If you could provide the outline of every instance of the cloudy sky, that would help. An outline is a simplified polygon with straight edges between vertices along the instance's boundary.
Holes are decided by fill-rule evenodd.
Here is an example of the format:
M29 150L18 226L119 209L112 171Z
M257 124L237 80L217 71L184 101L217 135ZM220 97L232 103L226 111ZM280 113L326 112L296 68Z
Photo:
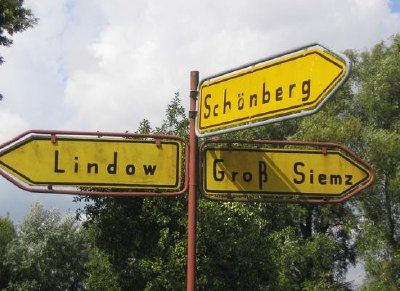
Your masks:
M189 71L198 69L201 78L256 60L311 43L318 42L336 51L348 49L367 50L378 42L388 40L394 33L400 33L400 0L195 0L170 0L166 1L144 0L56 0L25 0L26 4L40 20L37 26L15 36L13 46L9 48L0 47L0 53L6 61L0 68L0 91L5 97L0 103L0 144L28 129L59 129L84 131L134 131L143 118L149 119L153 126L159 124L163 117L167 104L176 92L180 92L186 106L188 102ZM72 210L76 208L71 196L26 193L0 178L0 216L10 215L15 221L20 221L33 202L41 201L45 206Z
M154 127L162 121L167 104L176 92L180 92L184 105L188 105L189 74L190 70L199 70L201 78L262 58L311 43L318 42L336 51L351 49L366 50L378 42L388 40L394 33L400 33L400 0L279 0L236 0L201 0L197 1L179 0L160 1L150 0L84 0L25 0L26 4L40 20L36 27L14 37L14 45L9 48L0 47L0 53L6 61L0 68L0 92L5 96L0 105L0 144L28 129L59 129L84 131L134 131L143 118L149 119ZM75 209L71 196L25 193L1 178L0 183L0 217L9 212L14 219L19 220L34 201L41 201L50 207Z
M400 0L260 0L232 1L201 0L197 1L179 0L160 1L150 0L84 0L26 0L26 4L39 19L38 25L14 37L14 45L9 48L0 47L0 53L6 61L0 68L0 92L5 96L0 105L0 144L29 129L59 129L83 131L134 131L143 118L149 119L154 126L161 122L167 105L176 92L180 92L184 105L188 105L189 75L190 70L199 70L201 78L262 58L314 42L318 42L338 52L348 49L366 50L378 42L388 40L394 33L400 33ZM8 213L17 221L21 219L34 201L40 201L49 207L72 209L76 207L71 196L25 193L3 179L0 179L0 217Z
M388 40L394 33L400 33L400 0L268 0L224 1L206 0L192 1L182 0L156 1L152 0L84 0L25 0L26 4L40 20L35 27L15 36L13 46L9 48L0 47L0 53L6 61L0 68L0 92L5 96L0 105L0 144L29 129L59 129L83 131L134 131L143 118L149 119L154 127L162 121L167 104L176 92L180 92L184 105L188 105L189 75L190 70L199 70L201 78L256 60L311 43L318 42L336 51L351 49L366 50L378 42ZM76 207L71 196L26 193L0 178L0 217L9 213L13 219L20 220L34 201L42 201L46 206L67 209Z

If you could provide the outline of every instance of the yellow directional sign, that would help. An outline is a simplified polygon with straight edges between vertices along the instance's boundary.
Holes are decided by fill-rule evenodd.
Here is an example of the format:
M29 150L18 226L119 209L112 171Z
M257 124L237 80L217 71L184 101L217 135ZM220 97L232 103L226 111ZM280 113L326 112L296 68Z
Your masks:
M179 190L182 185L182 145L180 141L174 140L161 141L158 145L155 141L120 138L98 138L60 137L52 141L50 136L30 136L30 137L0 152L0 171L4 171L29 185L91 186L97 187L141 189Z
M338 150L328 150L323 152L319 150L289 149L251 148L222 149L218 148L206 148L204 152L202 189L205 195L210 197L224 195L239 196L243 194L254 195L263 195L294 196L336 198L347 195L372 179L369 168L365 165Z
M198 114L196 130L199 136L206 136L258 125L311 114L320 109L323 104L342 83L349 72L349 64L346 58L333 53L320 45L313 45L279 56L261 61L208 78L201 82L199 90Z

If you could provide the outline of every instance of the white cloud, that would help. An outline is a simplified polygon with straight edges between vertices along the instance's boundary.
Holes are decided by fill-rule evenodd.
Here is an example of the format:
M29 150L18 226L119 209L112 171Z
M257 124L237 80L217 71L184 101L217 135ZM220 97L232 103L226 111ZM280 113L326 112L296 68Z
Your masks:
M75 14L74 23L68 27L68 40L73 41L87 30L79 24L87 24L86 17L92 15L102 15L96 33L77 43L75 48L68 52L65 66L69 68L65 91L65 100L75 111L69 123L75 126L85 125L92 129L125 130L135 128L141 119L147 118L156 123L161 121L167 103L176 91L187 92L189 70L198 69L202 77L285 50L317 41L337 50L352 48L364 49L400 30L400 16L390 12L389 2L385 0L297 1L192 1L173 0L168 2L152 1L101 1L73 8L85 10ZM73 61L83 56L84 60L80 62ZM66 47L73 47L66 42Z
M148 118L154 126L162 120L167 105L176 91L180 91L184 104L188 104L189 71L199 69L201 78L262 58L313 42L319 42L335 50L356 49L366 49L400 31L400 14L398 10L390 11L390 5L396 1L382 0L183 0L160 1L156 0L56 0L26 0L25 2L40 19L38 25L14 37L15 41L11 48L4 48L1 53L7 62L0 67L0 91L5 97L0 103L0 144L28 129L51 129L121 131L136 129L141 119ZM0 217L10 212L12 217L20 221L33 202L40 201L47 207L74 209L80 206L72 203L72 196L25 193L1 178L0 183ZM361 282L358 266L349 277Z
M25 131L29 129L28 122L21 117L21 116L16 113L11 113L9 109L4 109L0 107L0 144L7 141Z
M6 97L0 103L0 139L7 139L27 129L53 129L115 131L135 130L142 118L148 118L154 125L162 120L167 105L176 91L180 91L184 104L188 104L189 71L199 69L201 78L268 56L316 41L338 51L346 49L366 49L400 31L400 14L390 10L389 0L220 0L171 0L167 1L149 0L84 0L26 0L25 2L40 19L38 25L16 36L13 47L2 50L6 63L0 67L0 92ZM10 197L9 204L0 203L1 207L14 207ZM5 189L0 182L0 190ZM6 195L7 189L0 194Z
M38 25L15 37L15 45L3 53L7 63L0 68L0 88L5 97L1 105L25 118L32 128L84 130L107 130L122 131L135 129L142 118L148 118L153 124L161 122L167 104L175 92L180 91L186 105L190 70L198 70L203 77L312 42L318 41L335 50L342 50L350 48L365 49L395 33L400 31L400 14L390 11L390 0L293 0L272 1L256 0L246 1L212 0L193 1L179 0L163 1L147 0L123 1L31 0L26 2L40 19Z

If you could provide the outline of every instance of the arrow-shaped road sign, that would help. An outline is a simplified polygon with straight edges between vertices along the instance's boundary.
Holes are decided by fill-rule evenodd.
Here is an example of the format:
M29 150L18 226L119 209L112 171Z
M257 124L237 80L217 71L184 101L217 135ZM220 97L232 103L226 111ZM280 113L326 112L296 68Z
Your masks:
M283 120L311 114L320 109L324 103L345 80L351 68L346 57L335 53L320 45L312 45L306 47L253 63L204 79L199 86L198 116L196 130L198 136L207 136Z
M183 141L177 137L151 136L153 135L139 136L126 134L119 137L101 137L103 133L85 133L85 137L81 136L51 133L46 134L31 134L27 133L10 145L0 150L0 173L19 186L21 182L30 186L44 186L52 188L56 186L109 188L127 190L134 192L139 190L159 193L163 191L179 191L183 189L184 185L182 177L183 163ZM110 190L105 189L105 194L109 194Z
M202 190L205 195L210 198L226 200L233 200L244 197L248 200L257 200L261 197L268 199L284 199L296 201L307 201L318 202L323 201L336 202L349 198L370 184L374 179L374 172L368 165L349 150L339 145L323 143L313 143L314 149L289 148L287 149L267 147L248 147L232 148L232 146L223 148L206 146L203 150L203 167ZM302 144L310 146L310 143L302 142Z

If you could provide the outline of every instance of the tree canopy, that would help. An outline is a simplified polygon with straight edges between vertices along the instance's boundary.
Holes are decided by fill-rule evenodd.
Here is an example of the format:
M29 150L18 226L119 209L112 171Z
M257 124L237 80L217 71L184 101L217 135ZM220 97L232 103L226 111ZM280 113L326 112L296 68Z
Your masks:
M87 253L86 240L82 231L80 231L80 224L76 221L74 216L64 216L55 210L47 210L40 204L35 204L32 208L31 212L25 217L21 225L17 230L14 238L8 243L1 265L7 270L9 275L6 290L83 290L83 280L86 276L86 271L84 266L87 260Z
M355 72L358 89L354 96L352 108L356 112L362 127L359 128L360 152L369 159L377 173L378 179L374 186L359 197L359 214L358 237L357 243L359 255L365 263L365 267L367 274L367 281L364 290L377 290L382 288L393 289L400 289L400 166L400 66L400 35L395 35L389 43L379 43L370 51L364 52L354 57L354 61L357 65Z
M345 280L349 268L359 262L364 264L366 277L361 290L400 290L400 129L400 35L395 35L389 41L376 44L369 52L346 51L353 68L348 80L319 112L311 116L224 135L225 139L264 139L318 141L336 142L350 148L371 163L377 174L377 179L374 185L346 202L335 204L300 204L219 202L203 199L198 192L197 201L196 290L355 290L355 286ZM0 282L10 290L30 286L60 290L69 288L95 290L184 290L186 279L187 217L187 194L176 197L129 197L79 196L74 199L90 202L76 213L83 220L82 224L61 217L36 206L20 227L15 228L9 219L0 219L0 258L4 262L0 271L8 279ZM149 120L142 120L137 132L172 134L188 138L188 120L179 94L175 94L167 108L164 120L160 126L153 128ZM70 279L70 285L60 285L65 278ZM70 253L77 254L74 258L68 257Z
M4 218L0 217L0 262L4 262L6 258L6 254L7 248L10 243L16 236L16 231L12 221L7 217ZM2 263L0 263L0 291L8 285L10 278L10 272L9 268Z
M352 62L353 68L349 79L319 113L307 117L228 134L222 137L232 139L261 139L325 141L343 144L358 153L371 163L377 172L377 181L373 187L344 203L332 205L214 202L198 198L197 263L197 290L348 290L353 287L346 280L346 274L349 267L360 261L364 262L367 277L363 289L376 291L378 287L399 288L399 227L399 153L400 47L400 36L394 36L390 41L377 44L370 52L345 51ZM186 242L186 197L170 198L97 198L91 198L94 203L82 211L88 216L86 227L91 230L95 245L107 258L113 272L114 279L121 288L166 289L171 290L184 289L184 282ZM177 94L168 107L164 124L153 130L149 121L144 119L138 130L143 133L166 133L187 136L187 117ZM114 232L127 234L119 238ZM123 247L116 247L118 241Z
M29 9L24 7L24 0L2 0L0 3L0 45L4 46L8 46L12 45L13 41L11 38L15 33L21 32L34 25L37 23L38 19L34 17L32 11ZM3 59L0 55L0 65L3 61Z

